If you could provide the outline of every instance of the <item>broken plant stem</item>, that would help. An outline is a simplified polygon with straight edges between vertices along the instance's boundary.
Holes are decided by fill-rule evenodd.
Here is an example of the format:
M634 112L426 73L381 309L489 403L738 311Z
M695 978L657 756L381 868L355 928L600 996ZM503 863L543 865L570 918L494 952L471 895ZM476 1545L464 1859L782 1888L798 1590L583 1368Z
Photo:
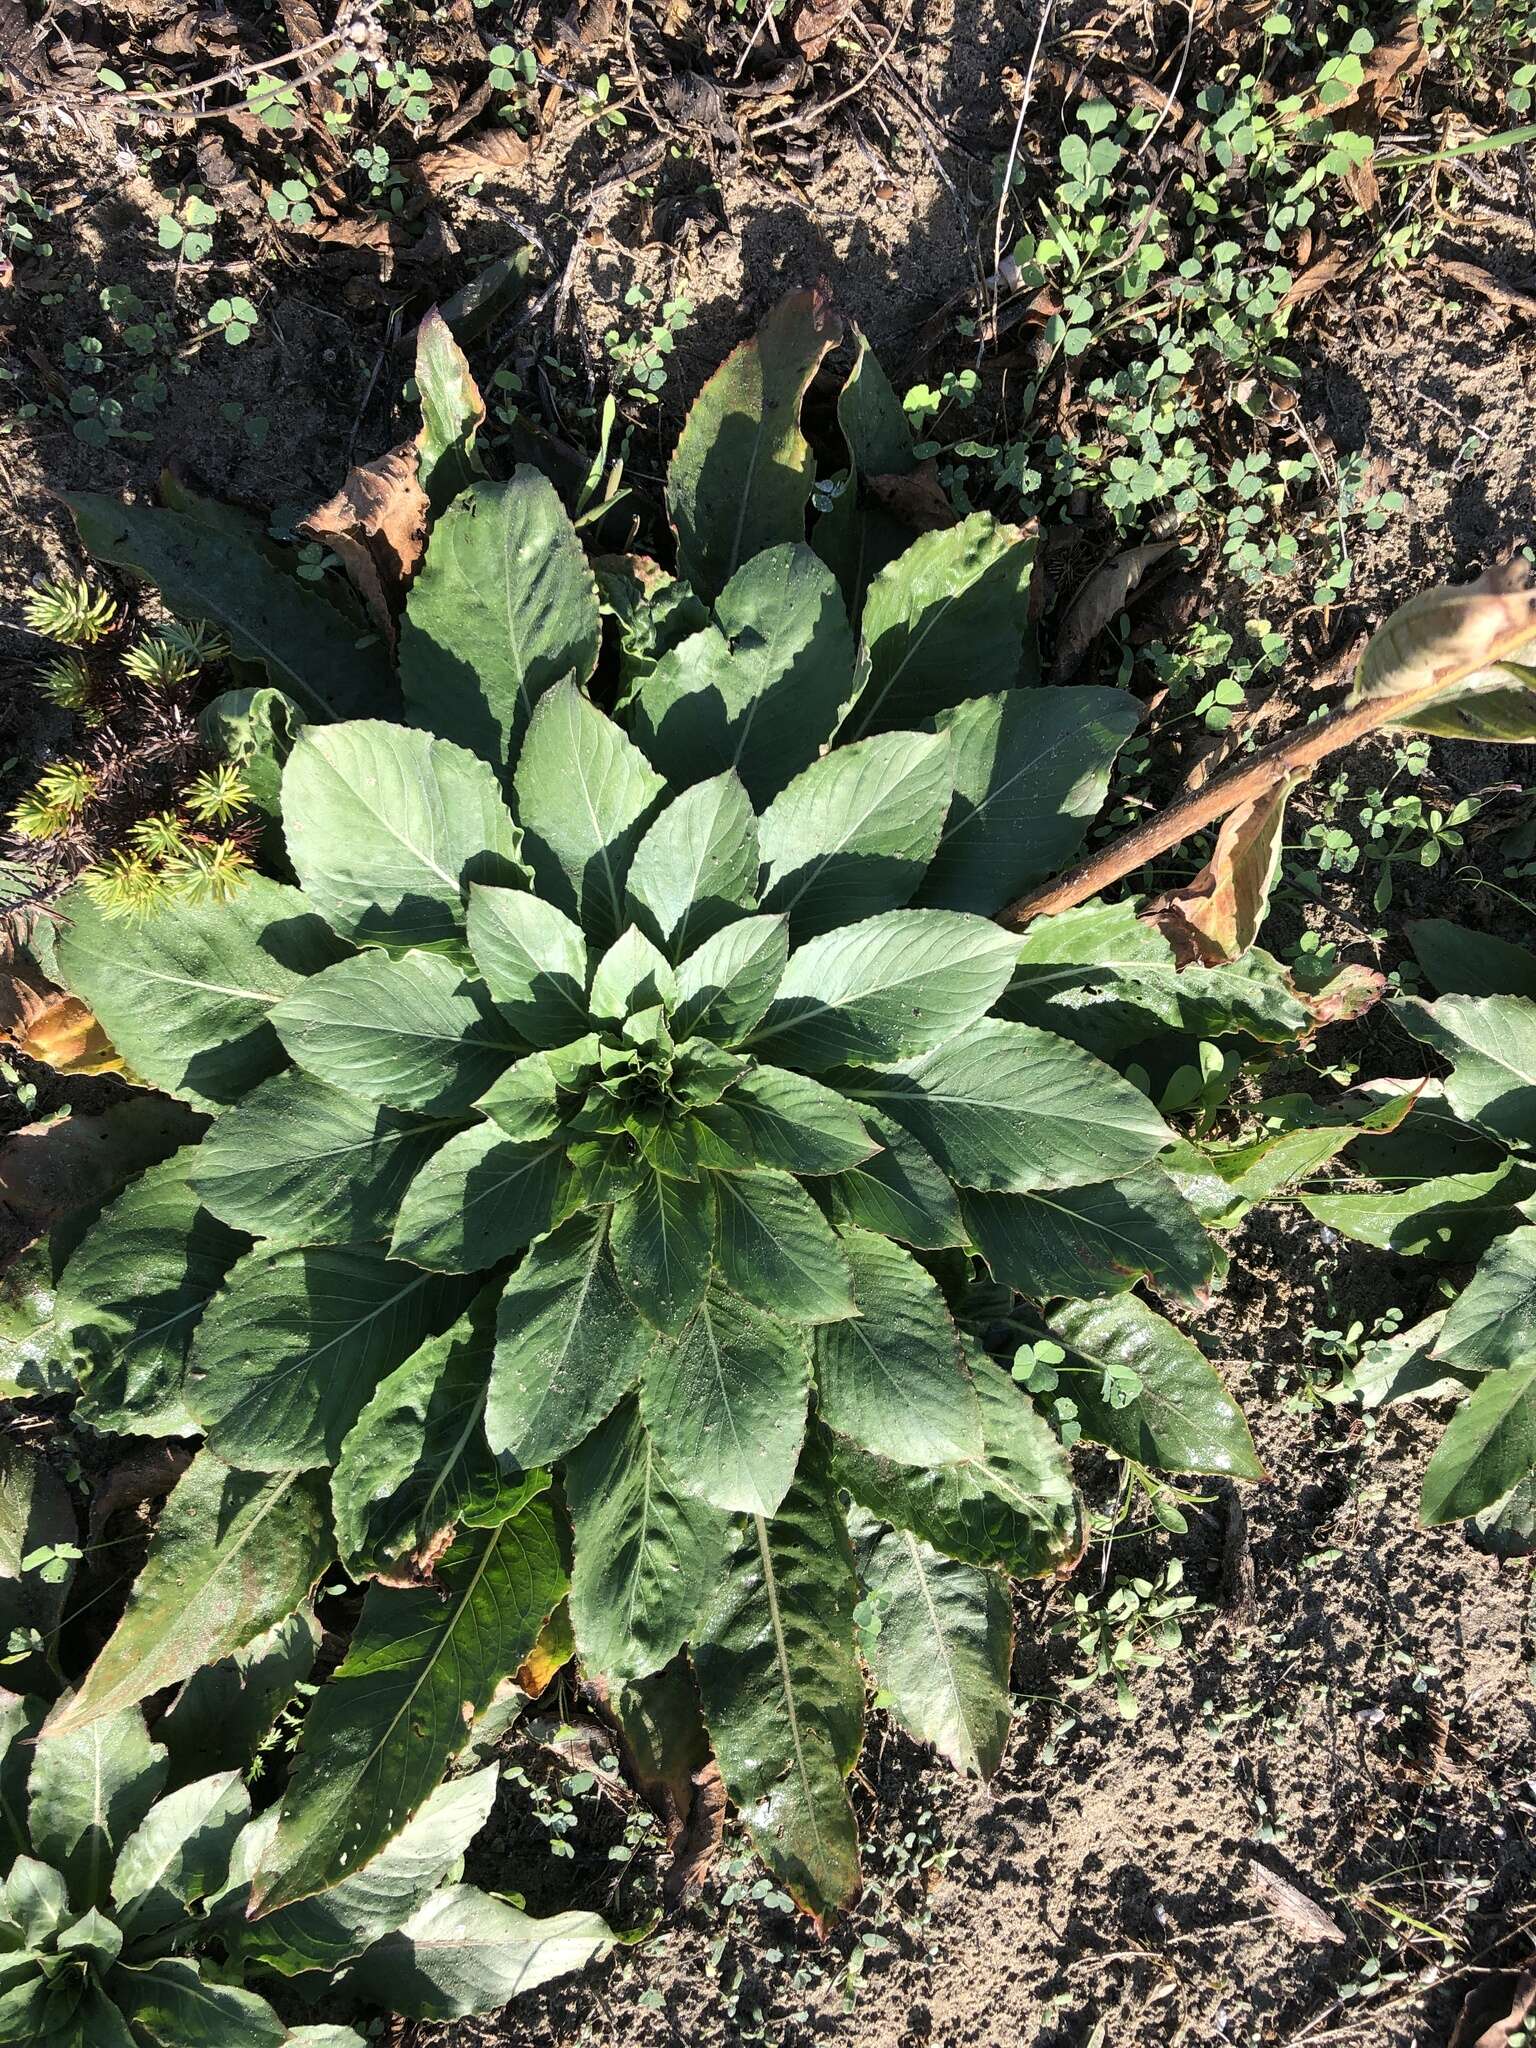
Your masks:
M1371 698L1328 715L1295 734L1270 744L1156 815L1149 818L1048 883L1016 900L997 914L996 922L1020 931L1035 918L1077 906L1195 834L1218 822L1237 806L1267 795L1284 777L1308 775L1323 759L1387 724L1424 708L1448 689L1448 679L1443 676L1413 690Z

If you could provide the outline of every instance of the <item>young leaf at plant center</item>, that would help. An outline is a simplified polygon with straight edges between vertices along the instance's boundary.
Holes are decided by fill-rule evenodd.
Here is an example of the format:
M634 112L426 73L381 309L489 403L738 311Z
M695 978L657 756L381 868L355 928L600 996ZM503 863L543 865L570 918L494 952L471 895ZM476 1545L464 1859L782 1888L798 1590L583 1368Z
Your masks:
M111 918L78 886L59 901L62 922L56 943L57 968L67 986L89 1004L136 1076L211 1110L234 1101L285 1064L285 1054L270 1022L273 1007L312 974L336 962L345 950L296 890L254 875L226 903L204 902L173 895L138 919Z
M530 1916L500 1898L464 1884L436 1890L409 1920L377 1942L349 1973L345 1982L370 2003L382 2003L399 2012L428 2019L451 2020L468 2014L491 2011L553 1979L574 1972L607 1953L616 1939L599 1914L572 1910L540 1918Z
M867 1601L877 1610L878 1627L860 1630L861 1649L879 1693L888 1698L899 1721L917 1740L932 1743L955 1768L990 1779L1000 1763L1013 1718L1009 1682L1013 1642L1012 1604L1007 1584L998 1574L947 1558L907 1530L888 1528L861 1514L852 1530L859 1579Z
M595 1026L618 1027L633 1015L671 1004L674 985L669 961L636 925L630 925L602 954L594 970L588 1001L590 1021Z
M915 899L922 905L992 914L1034 882L1060 869L1077 851L1089 824L1101 809L1115 757L1139 721L1137 702L1122 691L1088 687L1022 690L970 700L938 715L937 730L950 744L954 793L932 861Z
M188 1366L185 1398L216 1453L246 1470L280 1472L333 1464L345 1437L380 1380L457 1312L470 1292L465 1283L390 1260L376 1244L253 1251L237 1263L197 1329Z
M430 1555L442 1533L459 1525L492 1526L547 1486L547 1474L504 1472L485 1440L484 1417L494 1349L498 1290L494 1284L482 1290L462 1317L441 1335L430 1339L383 1380L345 1439L331 1481L339 1552L346 1568L354 1573L384 1570L408 1552Z
M283 815L288 852L306 898L343 937L395 954L417 947L462 952L465 894L473 882L513 886L523 880L522 843L490 766L452 743L373 720L357 720L343 725L306 729L293 749L283 775Z
M637 848L629 872L626 894L629 912L674 961L685 957L756 904L759 865L758 829L743 785L728 771L684 792L659 815Z
M921 1469L867 1453L840 1436L830 1439L833 1477L870 1513L918 1535L948 1556L983 1566L999 1566L1017 1576L1044 1576L1073 1562L1083 1546L1082 1516L1066 1458L1058 1439L1010 1379L975 1343L966 1343L965 1355L981 1411L983 1450L979 1456Z
M600 634L597 588L578 537L552 484L535 470L519 464L508 483L473 482L451 503L433 526L424 560L410 588L399 644L400 684L415 720L503 769L516 758L536 701L565 675L585 683L596 664Z
M983 1446L979 1411L973 1389L961 1363L958 1333L937 1285L915 1259L888 1239L850 1228L839 1235L852 1272L858 1317L818 1329L814 1344L819 1412L829 1427L871 1451L903 1463L928 1464L981 1455Z
M753 1055L817 1072L849 1063L892 1061L929 1050L982 1019L1008 981L1017 942L984 920L949 912L900 910L875 916L811 940L792 954L777 994L746 1042Z
M567 1458L566 1497L575 1535L570 1602L576 1640L588 1668L611 1680L629 1680L661 1669L682 1647L718 1581L735 1536L731 1516L681 1491L671 1478L631 1396Z
M1413 1000L1403 1003L1395 1012L1409 1031L1449 1059L1453 1070L1443 1086L1455 1113L1502 1138L1524 1146L1536 1144L1536 1003L1516 996L1476 997L1449 995L1428 1006Z
M640 1414L678 1486L719 1508L772 1515L792 1481L804 1433L811 1369L809 1330L786 1324L740 1297L716 1274L697 1310L675 1341L658 1341L645 1356L640 1393Z
M469 1720L488 1703L495 1687L525 1656L567 1585L549 1503L537 1498L496 1528L466 1533L441 1559L433 1588L371 1587L344 1663L309 1708L278 1827L253 1887L253 1909L265 1913L324 1889L377 1852L427 1797L467 1737Z
M55 1711L44 1734L45 1743L105 1716L113 1716L244 1646L300 1607L335 1552L323 1481L293 1472L234 1472L205 1449L195 1457L160 1512L144 1567L133 1586L123 1616L77 1692Z
M90 554L154 583L168 610L178 618L204 620L223 629L237 658L264 666L273 684L298 700L308 716L325 719L388 708L396 697L383 644L372 635L360 636L336 608L271 562L261 549L227 527L218 531L182 513L90 494L65 496Z
M183 1393L184 1366L198 1322L225 1275L247 1246L247 1239L213 1217L189 1183L202 1158L200 1147L187 1146L131 1183L106 1209L77 1246L60 1279L53 1312L55 1325L91 1363L80 1415L98 1428L136 1434L184 1436L197 1428Z
M733 1081L721 1103L704 1107L696 1120L718 1139L722 1151L706 1155L711 1162L735 1171L746 1165L758 1165L811 1176L839 1173L870 1161L878 1149L862 1115L838 1092L804 1075L763 1063L756 1065Z
M559 1183L564 1144L556 1138L520 1144L505 1137L497 1125L485 1120L454 1136L421 1167L401 1203L390 1247L392 1256L438 1271L463 1274L481 1271L526 1246L550 1224Z
M884 1071L847 1076L848 1092L901 1123L962 1187L1014 1193L1094 1184L1142 1167L1173 1137L1143 1093L1090 1054L1045 1032L999 1019L984 1019L950 1042Z
M1015 1195L961 1192L961 1212L968 1233L996 1278L1034 1301L1120 1293L1145 1276L1166 1294L1202 1306L1212 1284L1225 1273L1226 1257L1201 1226L1200 1218L1164 1172L1149 1167L1124 1179L1082 1187Z
M579 929L561 911L526 891L475 886L469 891L468 943L475 962L498 1008L521 1040L532 1046L546 1048L563 1046L589 1029L586 992L590 975L586 945Z
M606 1212L574 1216L536 1244L508 1282L499 1310L497 1341L486 1413L487 1436L493 1450L530 1468L556 1458L581 1441L633 1384L654 1333L636 1314L621 1286L608 1248Z
M286 1072L266 1080L221 1117L199 1148L191 1174L193 1191L219 1220L277 1247L366 1241L386 1235L410 1180L443 1142L451 1127L363 1100L308 1073Z
M672 1016L674 1031L683 1038L699 1034L722 1046L739 1045L763 1015L782 981L789 952L788 920L780 915L740 919L709 939L683 961L678 970Z
M725 770L734 770L760 808L830 740L847 694L854 661L853 639L835 580L806 546L777 547L746 562L715 601L715 623L681 641L661 657L637 690L630 714L638 741L672 786L682 788Z
M790 1174L768 1170L735 1171L711 1176L716 1220L715 1254L723 1279L747 1300L785 1321L818 1324L837 1322L856 1313L849 1266L843 1248L814 1203Z
M714 1603L702 1617L692 1653L706 1720L726 1785L769 1868L801 1905L824 1923L852 1903L859 1890L857 1831L845 1784L861 1743L864 1690L854 1646L853 1613L857 1592L847 1537L825 1460L814 1441L771 1520L752 1513Z
M1432 1526L1459 1520L1492 1506L1536 1468L1536 1358L1528 1355L1524 1363L1489 1372L1455 1411L1425 1474L1420 1506L1423 1519Z
M691 408L668 469L667 509L678 538L679 566L685 581L708 600L718 595L743 563L779 542L804 540L806 508L814 479L813 453L799 426L800 403L824 357L841 337L841 324L819 291L793 292L781 300L708 382Z
M38 1741L33 1749L27 1785L31 1842L36 1852L65 1877L73 1907L104 1909L109 1903L113 1857L144 1818L160 1792L165 1770L164 1750L151 1743L137 1706Z
M1084 1435L1151 1469L1179 1473L1213 1473L1257 1481L1265 1477L1246 1422L1215 1371L1190 1338L1134 1295L1123 1294L1104 1301L1071 1303L1054 1310L1048 1319L1052 1331L1071 1348L1067 1392L1074 1403ZM1110 1393L1115 1372L1134 1377L1138 1389L1127 1403Z
M541 895L576 919L593 947L606 948L626 925L624 890L631 858L666 788L631 740L569 682L561 682L540 698L513 777L519 815L527 836L527 849Z
M902 907L909 901L934 855L952 793L949 741L942 735L891 733L825 754L782 789L761 818L765 908L789 914L794 940L801 942L864 916Z
M1038 663L1028 604L1034 561L1034 540L984 513L975 513L954 527L922 535L870 582L864 605L857 699L845 725L845 738L856 741L872 732L914 726L959 703L977 691L999 692L1037 679Z

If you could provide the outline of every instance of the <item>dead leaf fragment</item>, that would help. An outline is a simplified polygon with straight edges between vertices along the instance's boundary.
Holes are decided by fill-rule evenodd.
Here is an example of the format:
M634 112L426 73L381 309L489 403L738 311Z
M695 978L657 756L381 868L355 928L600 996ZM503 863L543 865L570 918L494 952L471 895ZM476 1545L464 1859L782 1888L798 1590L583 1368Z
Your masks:
M396 640L396 621L407 583L415 572L425 548L429 505L418 476L418 448L414 441L396 447L374 461L353 469L340 491L301 523L300 531L333 549L373 620L392 648Z
M468 183L476 177L499 178L524 176L535 162L535 147L508 127L482 131L471 139L427 153L416 159L416 169L430 189Z
M1467 585L1438 587L1415 596L1388 617L1372 636L1356 670L1351 702L1474 681L1536 640L1536 589L1531 588L1527 564L1518 561L1494 567ZM1496 674L1488 678L1490 685L1508 682Z
M1319 992L1309 995L1301 991L1301 999L1313 1018L1313 1029L1320 1029L1332 1024L1354 1020L1371 1008L1385 992L1387 984L1383 974L1361 963L1348 963Z
M1297 778L1288 776L1260 797L1235 808L1222 822L1210 860L1186 887L1155 898L1147 907L1144 920L1157 926L1172 945L1178 964L1222 965L1236 960L1254 944L1268 908L1269 893L1278 869L1286 801Z
M1248 1871L1250 1881L1276 1914L1296 1933L1309 1940L1342 1943L1349 1939L1334 1917L1289 1881L1254 1859Z
M1495 1972L1474 1987L1466 1997L1448 2048L1513 2048L1514 2043L1525 2038L1528 2023L1536 2014L1536 1958L1520 1973Z
M664 1880L664 1896L669 1905L678 1905L702 1885L713 1867L722 1846L727 1802L725 1783L713 1758L692 1775L693 1791L685 1827L675 1846L673 1857Z
M1055 670L1056 681L1069 680L1097 636L1123 608L1152 568L1181 544L1176 539L1139 545L1120 552L1090 575L1075 596L1065 616L1058 642Z
M27 1056L65 1075L94 1075L124 1072L124 1062L93 1013L81 1000L49 985L41 975L21 968L0 977L0 1040Z
M790 33L807 63L815 62L824 55L838 27L852 12L852 0L803 0L792 20Z
M950 528L959 523L959 517L939 480L936 462L929 457L908 473L871 476L864 480L870 495L900 522L919 534Z
M1436 254L1430 259L1440 271L1454 282L1495 304L1520 313L1529 318L1536 317L1536 293L1507 283L1497 278L1482 266L1465 260L1443 257Z

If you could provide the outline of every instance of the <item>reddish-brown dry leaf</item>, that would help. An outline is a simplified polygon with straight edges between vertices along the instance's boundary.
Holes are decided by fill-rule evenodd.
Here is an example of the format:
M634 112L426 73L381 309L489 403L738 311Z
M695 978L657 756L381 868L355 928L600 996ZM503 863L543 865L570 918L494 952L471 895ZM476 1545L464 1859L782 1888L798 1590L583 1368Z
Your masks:
M836 30L853 11L853 0L803 0L791 23L791 34L806 62L815 62L824 55Z
M1301 993L1301 999L1312 1016L1315 1030L1334 1023L1353 1020L1366 1012L1384 994L1387 983L1383 974L1360 963L1350 963L1341 969L1321 990L1314 994Z
M1248 1870L1249 1880L1276 1914L1299 1935L1309 1940L1341 1943L1349 1939L1334 1917L1288 1880L1256 1861L1251 1861Z
M1281 307L1286 308L1299 304L1336 282L1341 282L1358 267L1360 259L1351 256L1344 246L1337 244L1326 248L1295 276L1291 285L1280 301Z
M1269 894L1279 862L1284 811L1295 778L1287 778L1260 798L1236 808L1222 821L1210 861L1184 889L1162 895L1149 902L1144 916L1167 936L1179 964L1221 965L1239 958L1254 942L1268 907Z
M418 450L414 441L399 445L371 463L354 468L340 491L301 523L302 532L332 548L389 646L395 643L396 621L406 588L425 549L429 504L418 477Z
M525 175L536 160L534 146L510 129L491 129L483 132L470 140L424 154L416 160L416 168L427 185L434 189L468 182L477 177L501 178Z
M1448 2048L1513 2048L1514 2043L1525 2038L1528 2023L1536 2016L1536 1958L1520 1973L1495 1972L1467 1994Z
M1089 576L1074 598L1065 617L1058 642L1055 673L1057 681L1068 681L1101 631L1120 612L1151 569L1179 545L1177 539L1144 544L1122 551Z
M1524 314L1529 317L1536 317L1536 293L1502 282L1479 264L1435 255L1431 259L1440 271L1455 282L1493 303Z
M669 1904L678 1905L702 1885L712 1869L722 1846L727 1802L726 1789L717 1764L712 1759L692 1774L693 1791L686 1824L675 1846L673 1857L664 1880L664 1896Z
M516 1682L532 1699L540 1696L556 1674L575 1655L575 1645L568 1605L563 1599L546 1621L534 1646L516 1674Z
M873 498L903 524L920 534L951 527L959 523L959 516L939 481L936 462L929 457L909 473L873 476L866 479L866 486Z

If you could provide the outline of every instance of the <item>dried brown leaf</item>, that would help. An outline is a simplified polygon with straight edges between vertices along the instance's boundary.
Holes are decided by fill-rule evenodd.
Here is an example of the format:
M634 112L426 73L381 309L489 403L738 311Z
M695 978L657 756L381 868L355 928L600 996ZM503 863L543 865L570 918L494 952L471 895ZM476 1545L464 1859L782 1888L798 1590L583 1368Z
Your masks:
M702 1885L716 1862L722 1845L727 1801L726 1789L717 1764L712 1759L692 1774L693 1793L686 1822L664 1880L664 1896L669 1904L678 1905Z
M870 495L900 522L920 534L952 527L959 522L959 517L939 480L936 462L929 457L909 473L872 476L864 480Z
M1467 585L1438 587L1417 595L1390 615L1371 637L1357 669L1351 701L1404 694L1437 684L1446 689L1475 679L1536 641L1536 588L1531 588L1527 564L1515 562L1494 567Z
M499 178L526 176L535 161L535 147L508 127L484 131L466 142L458 143L419 156L415 167L429 188L436 189L466 183L478 177Z
M18 968L0 976L0 1041L64 1075L94 1075L124 1072L124 1061L91 1011L81 1000L49 985L40 975Z
M1069 680L1097 636L1123 608L1152 568L1180 545L1177 539L1144 544L1122 551L1089 576L1074 598L1066 614L1058 641L1055 669L1056 681Z
M1249 1880L1275 1913L1299 1935L1309 1940L1343 1943L1349 1938L1334 1917L1288 1880L1255 1860L1249 1863Z
M1254 943L1268 908L1269 895L1279 864L1285 805L1296 778L1286 778L1260 797L1233 809L1222 822L1210 860L1191 882L1182 889L1159 896L1147 905L1146 920L1157 925L1171 944L1179 964L1223 965L1237 959Z
M348 576L389 645L395 645L396 621L406 588L425 550L429 505L418 476L418 448L414 441L399 445L371 463L354 468L340 491L301 522L301 531L331 548L339 557Z
M1514 2048L1515 2041L1523 2041L1536 2014L1536 1958L1518 1973L1494 1972L1467 1994L1448 2048Z
M1387 986L1385 976L1361 963L1348 963L1321 990L1311 994L1301 992L1301 999L1312 1016L1314 1030L1328 1025L1356 1019L1372 1007L1384 993Z
M1296 275L1280 302L1281 308L1289 308L1301 303L1335 283L1345 281L1360 265L1361 259L1352 255L1343 245L1336 244L1326 248Z
M546 1621L534 1646L515 1675L517 1683L530 1698L537 1698L545 1691L553 1678L575 1654L575 1645L568 1604L563 1599Z
M1507 283L1495 277L1481 265L1436 254L1431 259L1437 268L1454 282L1495 304L1531 317L1536 317L1536 293Z

